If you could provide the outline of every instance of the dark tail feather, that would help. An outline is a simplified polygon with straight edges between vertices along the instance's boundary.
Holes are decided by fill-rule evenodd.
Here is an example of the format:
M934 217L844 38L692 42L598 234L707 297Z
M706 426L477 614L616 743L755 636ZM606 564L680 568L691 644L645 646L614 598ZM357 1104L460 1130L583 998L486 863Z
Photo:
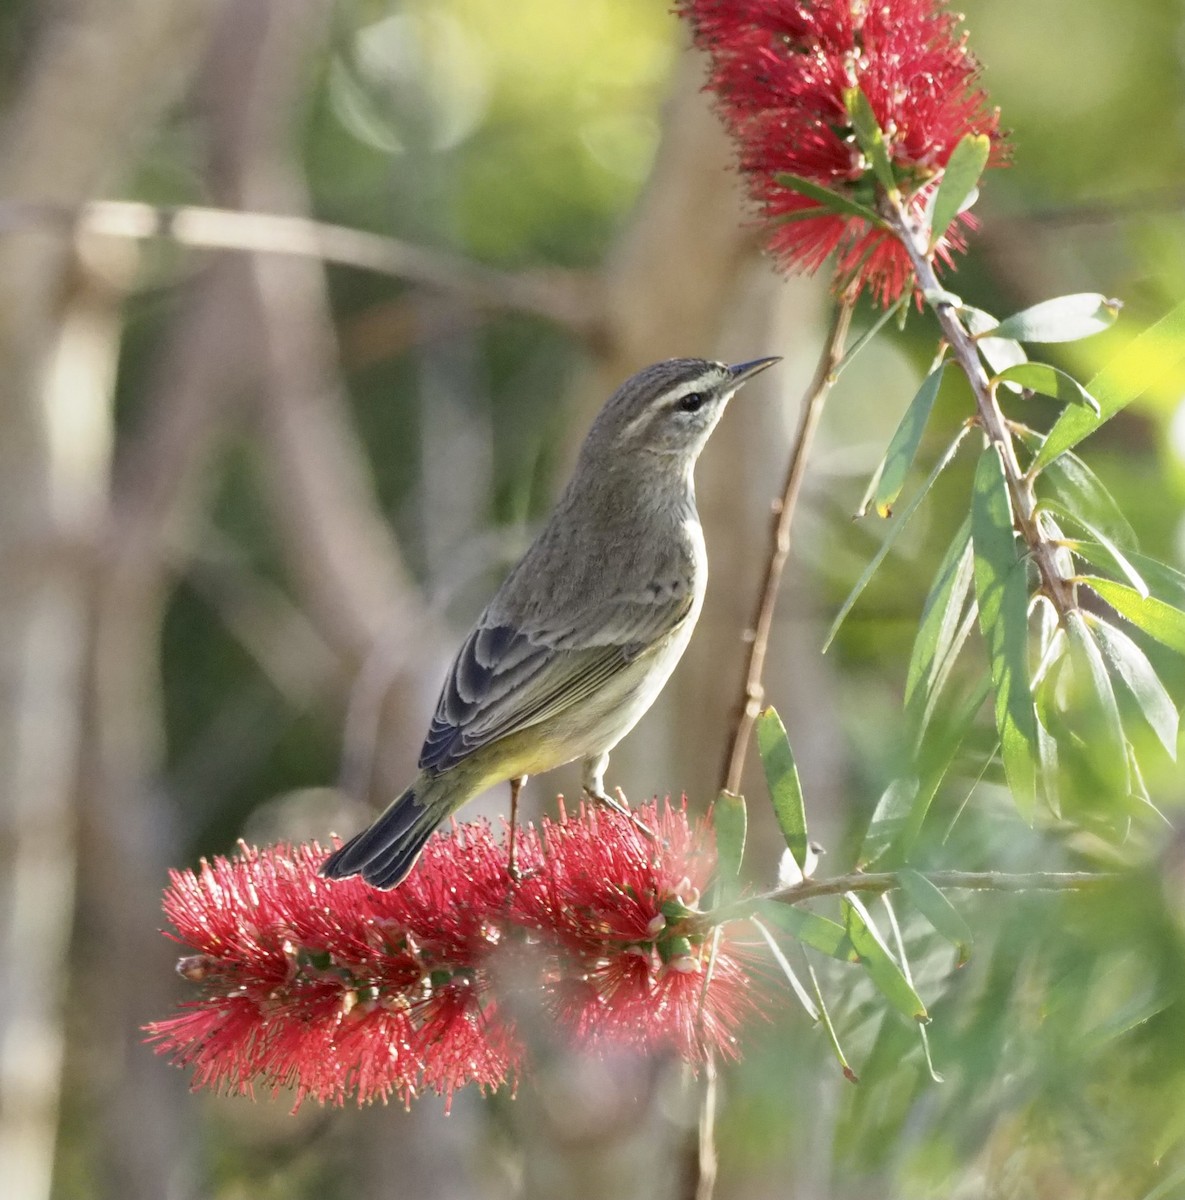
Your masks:
M438 823L429 808L419 802L412 788L408 788L368 827L333 853L320 868L320 875L333 879L345 878L361 874L367 883L382 889L393 888L401 882L411 870Z

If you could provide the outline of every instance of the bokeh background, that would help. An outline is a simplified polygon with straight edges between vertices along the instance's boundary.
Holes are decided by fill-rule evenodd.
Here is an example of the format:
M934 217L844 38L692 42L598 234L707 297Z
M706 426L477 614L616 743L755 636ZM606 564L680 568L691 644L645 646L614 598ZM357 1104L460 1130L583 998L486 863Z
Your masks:
M827 316L823 283L778 278L761 255L685 32L664 0L6 0L0 12L0 1182L12 1200L603 1196L586 1156L632 1163L633 1195L679 1195L688 1153L681 1104L601 1076L547 1095L459 1097L446 1120L435 1097L401 1109L290 1112L287 1101L190 1095L186 1079L142 1046L138 1029L181 996L158 907L167 869L252 841L351 833L410 773L441 676L458 638L547 510L595 408L628 373L665 355L786 356L729 411L698 472L713 578L696 641L663 699L614 757L610 778L636 797L683 792L701 809L717 789L773 497ZM721 1078L719 1198L876 1198L1185 1196L1185 863L1169 829L1116 846L1018 825L991 768L987 732L943 787L922 861L956 867L1137 866L1132 882L1105 899L991 896L958 900L978 936L972 963L955 973L950 949L907 923L920 988L933 1007L934 1083L914 1033L839 969L824 977L861 1084L853 1089L787 994ZM1053 360L1085 376L1185 294L1185 7L1173 0L1084 5L1074 0L966 0L967 24L1016 154L984 187L981 230L951 287L999 314L1065 291L1098 290L1126 301L1120 327ZM933 350L933 329L918 317L883 336L841 377L812 463L767 675L801 763L814 831L843 870L879 793L904 763L899 704L909 647L930 576L967 503L968 465L951 470L824 657L824 629L884 532L850 515ZM1180 566L1185 549L1185 378L1153 390L1085 449L1150 551ZM749 872L769 884L781 846L754 774ZM946 387L922 453L928 463L967 411L966 395ZM1180 816L1180 777L1166 756L1147 783L1170 818ZM254 223L191 213L169 220L139 203L273 214ZM536 812L575 782L564 775L531 785ZM1181 664L1156 660L1182 696ZM473 806L498 815L502 793Z

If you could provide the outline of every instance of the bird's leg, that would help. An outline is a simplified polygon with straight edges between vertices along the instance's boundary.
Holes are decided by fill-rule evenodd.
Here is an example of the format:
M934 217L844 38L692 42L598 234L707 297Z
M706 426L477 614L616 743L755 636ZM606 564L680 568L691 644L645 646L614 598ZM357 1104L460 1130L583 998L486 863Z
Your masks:
M508 873L511 879L517 882L521 877L516 862L516 842L518 797L527 777L525 776L512 777L509 781L510 791L510 806L508 844Z
M640 831L653 840L658 840L655 834L624 802L624 795L618 788L619 800L607 794L604 783L604 774L610 758L607 752L598 756L586 758L582 764L582 786L585 793L590 799L603 804L631 821Z

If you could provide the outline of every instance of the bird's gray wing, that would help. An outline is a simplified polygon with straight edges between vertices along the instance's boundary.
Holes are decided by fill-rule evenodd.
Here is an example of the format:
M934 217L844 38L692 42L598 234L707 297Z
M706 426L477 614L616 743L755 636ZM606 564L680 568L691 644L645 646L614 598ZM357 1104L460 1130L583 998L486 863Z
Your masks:
M419 768L436 772L446 770L483 747L558 714L595 693L656 642L675 630L687 617L694 601L689 590L681 589L617 599L584 614L581 620L562 628L524 628L507 622L491 623L488 609L455 657L420 755Z

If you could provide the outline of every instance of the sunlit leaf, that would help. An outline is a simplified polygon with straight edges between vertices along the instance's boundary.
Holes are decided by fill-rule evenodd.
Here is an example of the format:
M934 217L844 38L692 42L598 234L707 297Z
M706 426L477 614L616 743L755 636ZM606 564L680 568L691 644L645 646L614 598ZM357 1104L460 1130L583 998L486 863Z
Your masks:
M1091 613L1084 612L1084 616L1110 669L1122 682L1135 701L1148 724L1170 756L1175 759L1179 732L1179 713L1162 682L1144 653L1124 632Z
M858 144L871 164L878 179L885 191L891 195L897 192L897 186L883 133L868 99L859 87L844 88L843 98Z
M1044 343L1073 341L1104 331L1112 325L1118 315L1121 304L1098 293L1079 293L1044 301L1001 320L994 335L1023 342L1039 342Z
M1070 375L1044 363L1027 362L1010 366L997 375L1000 380L1014 382L1025 388L1056 399L1065 404L1081 404L1096 413L1100 412L1098 403L1090 393Z
M1089 587L1116 611L1152 637L1180 653L1185 654L1185 612L1154 597L1145 597L1133 588L1113 581L1092 576L1083 576L1079 581Z
M785 841L800 869L806 867L808 840L804 801L798 772L792 749L781 719L773 708L767 708L758 718L756 731L759 751L774 810Z
M1132 341L1086 384L1087 390L1096 398L1101 410L1100 417L1078 408L1064 410L1052 428L1034 462L1034 468L1039 470L1079 442L1166 376L1185 356L1185 301Z
M841 607L829 630L823 646L824 652L829 648L844 620L886 556L902 530L906 525L938 477L954 458L969 428L964 426L947 448L917 492L889 526L887 535Z
M863 867L874 862L903 831L912 809L921 783L914 775L893 779L882 794L875 808L861 848L859 861Z
M925 693L931 689L937 665L943 660L958 627L963 606L970 588L973 571L970 518L966 518L954 536L939 567L924 605L908 668L904 694L906 707L910 705L919 686L925 684Z
M1077 678L1088 680L1090 686L1085 698L1079 697L1080 702L1085 704L1089 717L1087 745L1097 769L1118 796L1126 796L1130 789L1126 743L1120 713L1104 658L1081 614L1075 611L1068 614L1066 622L1071 657Z
M1135 533L1119 505L1099 478L1081 458L1068 451L1042 473L1044 481L1064 503L1066 512L1079 520L1089 521L1093 528L1102 530L1111 541L1119 545L1134 547L1137 541Z
M1021 345L1014 340L988 335L1000 325L996 318L979 309L964 304L959 311L969 331L975 336L977 348L994 373L999 374L1014 366L1028 361L1026 353ZM1009 390L1019 393L1022 389L1021 385L1005 380L1005 385Z
M1125 550L1125 556L1153 593L1175 604L1185 607L1185 574L1154 558L1131 550ZM1088 541L1075 541L1072 548L1075 555L1103 569L1113 569L1116 565L1111 552L1105 545Z
M1026 570L1014 538L1011 506L1002 462L994 445L982 453L976 472L971 515L980 626L988 647L995 698L995 712L1006 776L1019 811L1030 822L1033 816L1036 786L1036 719L1028 676L1028 588Z
M769 902L761 906L760 910L762 918L777 926L805 944L828 956L844 962L853 962L857 957L844 926L795 905Z
M875 226L884 225L882 219L871 209L848 197L833 191L806 178L790 173L781 173L776 176L776 182L782 186L817 202L828 212L842 216L858 216ZM807 214L813 216L821 215L816 212Z
M967 922L941 890L923 875L911 868L898 871L898 880L909 899L940 935L952 943L958 952L958 966L964 965L969 958L973 940L973 934Z
M1107 565L1116 568L1140 594L1145 597L1150 594L1150 589L1126 553L1120 549L1106 533L1079 513L1072 511L1064 504L1045 502L1047 508L1052 508L1060 514L1080 527L1107 551L1110 561Z
M852 945L875 986L896 1010L913 1020L924 1021L929 1019L925 1006L889 950L866 909L855 894L845 893L842 904L845 927Z
M987 162L990 151L990 139L984 134L966 134L957 143L948 160L933 204L931 216L931 247L935 246L975 191Z
M941 364L926 376L906 411L889 444L874 496L875 509L881 517L891 516L892 507L900 493L913 462L940 387L945 364Z

